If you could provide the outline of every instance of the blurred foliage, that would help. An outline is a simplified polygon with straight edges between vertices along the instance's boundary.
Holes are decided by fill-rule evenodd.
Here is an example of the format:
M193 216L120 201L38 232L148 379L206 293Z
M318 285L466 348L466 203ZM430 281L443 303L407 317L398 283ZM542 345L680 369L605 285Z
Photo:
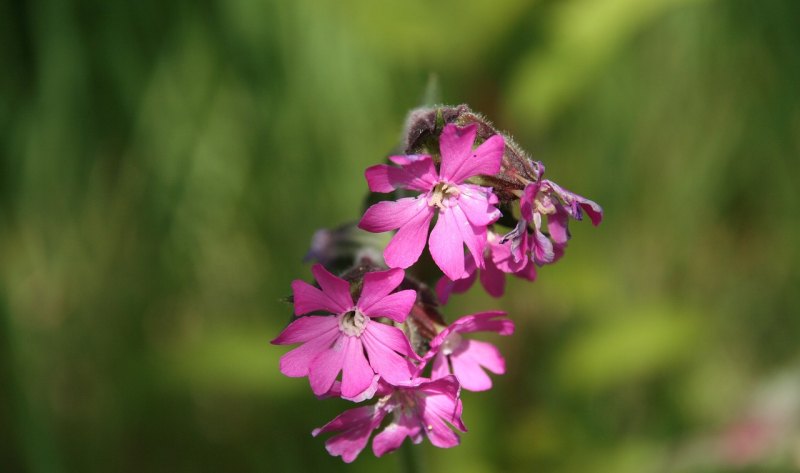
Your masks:
M606 0L339 2L230 0L225 2L15 0L0 3L0 281L0 458L4 471L396 471L396 454L377 460L368 451L351 467L329 456L310 432L347 406L347 402L314 400L305 380L283 378L276 367L284 348L268 345L291 315L283 299L292 279L310 277L301 261L314 230L357 218L365 189L362 169L381 160L398 139L405 112L419 101L429 72L439 73L445 103L468 103L491 118L546 164L549 178L604 205L607 217L599 228L576 224L565 260L541 270L537 283L510 282L508 297L495 301L477 292L455 298L446 311L450 318L483 309L503 308L519 323L516 336L498 341L508 358L508 372L490 393L464 394L468 432L455 450L422 449L429 471L490 472L790 471L800 465L800 411L787 411L788 427L752 459L725 454L725 431L762 398L754 394L774 376L799 376L797 339L800 328L800 54L800 3L787 1ZM800 383L787 383L782 395L800 405Z

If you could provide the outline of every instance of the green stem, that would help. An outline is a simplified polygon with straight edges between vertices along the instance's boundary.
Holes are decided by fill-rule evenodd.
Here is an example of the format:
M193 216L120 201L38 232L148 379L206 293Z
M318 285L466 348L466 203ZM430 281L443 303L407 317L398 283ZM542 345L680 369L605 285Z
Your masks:
M399 452L401 465L400 471L404 473L423 473L423 469L421 465L419 451L422 446L416 446L409 441L405 441L401 447Z

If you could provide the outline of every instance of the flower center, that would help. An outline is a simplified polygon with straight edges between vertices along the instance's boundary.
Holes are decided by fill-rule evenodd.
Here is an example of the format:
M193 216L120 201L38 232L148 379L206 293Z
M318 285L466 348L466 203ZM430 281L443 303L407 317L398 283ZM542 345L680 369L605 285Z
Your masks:
M357 310L353 310L342 315L339 320L339 328L342 333L349 336L359 337L364 331L369 320L369 318Z
M444 182L439 182L434 188L431 196L428 201L429 206L434 207L434 206L442 210L448 207L452 206L452 202L453 198L457 198L460 193L458 187Z

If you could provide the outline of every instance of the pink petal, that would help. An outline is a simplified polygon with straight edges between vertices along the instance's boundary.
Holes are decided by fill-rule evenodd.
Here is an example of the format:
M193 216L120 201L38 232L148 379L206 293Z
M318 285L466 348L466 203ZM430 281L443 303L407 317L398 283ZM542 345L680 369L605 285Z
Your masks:
M455 330L459 333L470 333L480 331L491 331L505 336L513 334L515 328L513 321L507 318L505 312L499 311L488 311L465 316L458 319L445 329Z
M511 243L502 243L489 241L488 243L493 264L500 270L506 273L515 273L522 270L530 260L526 257L521 257L518 259L512 256ZM488 267L489 263L487 261L486 266Z
M450 448L459 445L460 439L458 435L450 429L440 417L426 408L422 415L425 426L424 432L434 446L441 448Z
M504 374L506 370L505 360L496 346L490 343L473 339L469 339L465 348L462 354L467 355L494 374Z
M351 337L347 346L342 371L342 385L341 383L342 396L348 398L355 398L371 387L374 375L374 372L367 361L361 341L355 337Z
M549 233L554 242L561 245L566 244L570 237L568 229L568 221L569 217L567 213L560 204L556 204L556 213L549 215L547 220Z
M453 218L458 225L462 240L464 241L475 263L479 268L483 269L484 265L484 260L483 256L485 247L487 242L487 228L484 226L479 226L471 224L460 207L454 207L449 210L453 213Z
M399 355L383 342L379 335L375 335L373 326L380 324L369 324L361 337L368 354L369 362L375 372L381 375L381 377L391 384L403 383L410 380L414 371L414 366L403 356Z
M423 209L428 207L427 200L424 196L419 196L412 198L403 198L396 201L382 201L375 204L368 208L358 225L358 227L364 230L375 233L379 233L400 228L418 216Z
M347 463L352 462L365 447L373 430L379 426L386 413L384 409L376 409L374 404L348 410L338 416L321 428L316 429L311 433L315 437L321 433L332 432L343 432L332 437L326 441L326 448L331 456L341 456L343 461Z
M440 211L438 219L430 235L429 242L429 247L432 258L447 277L453 280L462 279L465 275L463 240L461 234L460 228L453 210L458 207L453 207L444 211Z
M342 313L352 309L354 305L350 291L350 285L347 281L335 276L328 271L320 264L315 264L312 268L312 272L317 282L321 287L323 292L342 309L339 313Z
M513 274L516 276L525 279L529 281L535 281L537 276L536 265L532 261L528 260L526 266L521 270Z
M309 375L309 367L318 355L329 350L339 336L338 330L329 332L324 335L305 343L283 355L280 360L280 371L285 375L291 377L303 377Z
M429 394L426 398L425 406L428 411L444 420L460 430L465 431L467 430L461 419L462 411L461 401L458 397L458 391L454 394L447 392Z
M549 238L541 232L538 228L534 228L533 242L531 251L535 262L540 265L554 262L555 256L553 245Z
M401 269L391 269L387 271L378 271L366 273L364 277L363 286L357 305L360 309L363 312L389 294L400 285L405 276L405 272Z
M370 322L367 326L365 332L369 332L370 336L378 339L381 343L392 350L416 360L420 359L416 353L415 353L403 331L396 327L378 322Z
M343 313L347 308L342 306L337 302L332 299L325 293L312 285L300 280L294 280L291 285L293 290L294 308L295 316L317 311L323 311L335 314Z
M331 389L334 381L343 367L344 359L351 337L340 335L334 344L331 348L320 353L313 359L309 366L309 380L313 393L318 396L325 394Z
M432 367L431 375L431 379L438 379L442 378L451 374L450 367L445 354L439 350L434 359Z
M331 316L307 316L296 319L283 330L279 336L272 341L271 344L281 345L306 342L324 335L327 333L338 329L338 318Z
M477 125L473 124L465 127L458 127L453 124L447 124L440 135L440 149L441 157L440 174L440 179L456 184L462 182L454 180L454 176L460 175L459 170L472 155L472 147L474 143L477 132Z
M388 271L374 272L367 273L364 278L364 283L357 307L365 314L371 317L388 317L397 322L403 322L410 311L416 299L416 292L412 290L405 290L389 295L404 279L406 273L401 269L393 269Z
M520 200L520 208L522 219L523 219L529 222L533 220L533 202L535 197L539 190L540 185L538 182L534 182L527 185L523 191L523 195Z
M394 236L384 251L384 258L387 265L396 268L406 268L415 263L419 258L424 248L427 234L433 214L433 209L427 205L427 201L424 197L419 199L418 213L416 214L401 227Z
M421 159L405 163L400 167L389 166L384 164L373 166L369 168L365 171L365 176L371 191L384 193L392 191L398 188L402 188L421 191L425 192L433 188L438 180L438 176L431 157L427 156Z
M584 198L580 196L576 196L581 207L589 216L593 225L596 226L600 224L602 220L603 216L603 210L599 205L592 201Z
M479 362L469 355L462 353L453 353L450 357L453 368L453 372L456 376L464 389L471 391L482 391L489 390L492 386L492 382L488 375L481 368ZM470 342L473 340L467 340L464 342Z
M474 185L463 184L458 186L460 193L458 200L458 205L463 211L470 223L477 226L486 226L498 220L502 214L494 205L497 203L497 199L489 188L485 188Z
M480 273L480 280L482 285L488 294L494 297L500 297L504 294L505 280L505 275L494 263L490 258L485 258L485 268Z
M470 144L470 148L458 164L449 166L447 177L452 183L459 183L473 176L482 174L489 175L494 175L500 171L504 147L504 141L501 135L493 135L473 151ZM442 163L445 164L445 154L442 150ZM444 179L445 172L441 172Z
M410 437L415 444L421 442L421 427L418 421L410 416L400 415L396 420L387 426L381 433L377 434L373 440L372 446L373 452L376 457L380 457L399 448L406 437Z
M367 309L362 309L362 312L369 317L386 317L396 322L403 323L410 312L417 298L417 293L413 290L403 290L385 297L371 306Z

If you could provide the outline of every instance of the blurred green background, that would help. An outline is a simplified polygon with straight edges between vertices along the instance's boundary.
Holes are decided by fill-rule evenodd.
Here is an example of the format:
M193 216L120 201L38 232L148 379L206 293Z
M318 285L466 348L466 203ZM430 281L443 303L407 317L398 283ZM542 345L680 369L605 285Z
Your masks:
M404 1L159 1L18 0L0 3L0 424L0 470L16 472L399 471L398 454L376 460L369 450L348 467L309 434L349 405L341 400L315 401L305 379L288 379L278 373L278 359L287 349L268 344L290 318L284 298L292 279L311 277L302 260L314 230L357 219L366 187L362 169L382 160L398 139L406 112L420 101L429 73L438 73L445 103L469 103L546 163L549 178L604 205L606 219L600 227L573 223L573 239L562 262L542 269L534 285L512 280L507 297L495 301L477 291L455 298L445 313L450 318L493 307L507 310L519 327L513 338L495 339L508 358L508 371L488 393L464 393L466 433L456 449L418 448L429 471L488 472L774 472L800 469L800 190L800 2L735 0Z

